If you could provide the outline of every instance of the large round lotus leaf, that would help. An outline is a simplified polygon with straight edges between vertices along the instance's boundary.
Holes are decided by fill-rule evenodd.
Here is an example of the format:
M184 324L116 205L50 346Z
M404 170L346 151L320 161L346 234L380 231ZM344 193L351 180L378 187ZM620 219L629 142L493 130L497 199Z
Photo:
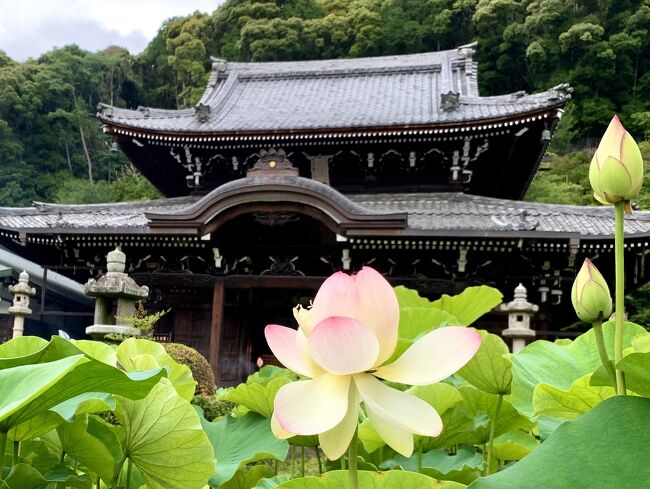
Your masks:
M511 461L520 460L539 446L539 441L531 435L520 430L516 430L502 434L494 440L494 444L493 448L495 457L500 460Z
M587 374L575 380L566 390L547 384L542 383L535 387L533 394L533 405L536 416L542 415L557 418L561 420L569 420L577 418L597 405L604 400L617 394L612 386L594 386L590 385L591 374Z
M137 401L120 398L115 412L125 430L125 437L123 447L124 454L140 469L149 489L202 489L214 471L214 461L212 447L201 425L198 415L189 402L180 397L167 379L162 379L145 398Z
M592 329L578 337L573 342L553 343L541 340L533 342L518 353L512 356L513 370L513 376L511 400L513 406L527 416L532 417L534 413L533 398L534 389L538 384L543 383L556 387L562 390L569 390L574 381L587 374L591 374L601 366L601 362ZM603 330L606 346L609 356L613 359L613 350L615 326L613 321L609 321L603 324ZM645 329L633 323L624 322L624 347L630 346L632 338L640 334L645 333Z
M117 360L116 351L114 347L108 344L97 341L87 340L73 340L72 343L84 353L93 358L109 365L116 366Z
M291 378L280 376L273 379L266 384L254 383L239 384L235 389L229 391L221 397L221 399L235 402L243 406L249 410L260 414L266 417L271 417L274 407L274 399L279 389L284 385L291 382Z
M466 485L451 481L440 481L419 473L397 470L382 472L358 471L358 488L369 489L464 489ZM308 477L293 479L278 485L276 489L349 489L349 471L338 471L331 471L317 477Z
M509 394L512 380L512 367L509 358L509 349L503 340L499 336L480 330L478 332L481 336L481 343L479 349L469 362L462 368L457 373L478 389L485 392L495 394Z
M286 459L289 445L286 440L278 440L272 433L269 419L255 413L249 413L241 418L233 418L229 416L215 422L208 422L201 415L200 419L202 426L212 445L214 457L217 461L216 472L211 475L209 482L211 486L218 487L230 480L243 465L262 460L275 460L282 461Z
M173 359L160 344L150 340L133 338L129 338L121 343L116 350L117 359L120 365L128 372L133 372L150 370L159 367L166 367L170 370L169 380L180 396L186 400L191 400L194 396L196 382L193 378L190 368L173 360Z
M493 475L479 479L470 485L468 489L519 489L523 488L558 489L588 489L601 488L634 489L648 486L650 479L650 465L643 462L650 459L650 431L647 426L650 415L650 399L627 396L618 396L606 400L577 420L565 422L538 448L517 463Z
M49 342L41 338L29 336L25 336L12 339L0 346L0 369L8 368L18 366L50 362L81 353L83 353L69 341L57 336L53 336Z

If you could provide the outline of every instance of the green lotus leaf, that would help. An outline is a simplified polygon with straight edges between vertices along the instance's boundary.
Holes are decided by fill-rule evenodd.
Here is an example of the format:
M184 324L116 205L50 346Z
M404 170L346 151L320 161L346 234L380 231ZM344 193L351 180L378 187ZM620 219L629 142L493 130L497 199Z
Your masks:
M49 410L11 428L8 433L8 438L12 440L21 441L37 437L51 430L66 421L71 422L78 415L113 410L115 407L115 400L113 395L109 394L93 392L89 392L78 395L55 406Z
M540 340L527 345L523 350L511 357L513 365L513 376L511 402L515 408L525 415L530 417L534 416L533 395L536 385L543 383L567 391L576 380L595 371L602 365L596 346L593 330L589 330L571 342L554 343ZM613 321L609 321L603 324L603 330L606 346L609 356L613 359L614 331L615 327ZM624 347L628 347L633 337L645 332L644 328L633 323L624 322Z
M269 417L273 414L275 396L280 388L284 385L292 381L290 378L282 376L271 379L266 385L257 383L243 384L238 385L236 388L225 393L221 398L222 399L238 403L253 412L258 413L265 417Z
M520 460L539 446L539 441L531 435L520 430L516 430L505 433L495 438L493 448L495 457L500 460L511 461Z
M255 465L246 470L247 469L239 469L229 481L220 486L221 489L251 489L256 486L261 479L273 477L274 469L267 465Z
M201 423L213 447L214 456L217 461L216 473L212 474L209 482L212 487L219 487L231 479L240 467L248 463L263 460L275 460L282 461L286 459L289 445L286 440L278 440L273 434L270 427L270 419L255 413L249 413L241 418L233 418L229 416L215 422L208 422L201 416Z
M266 385L275 378L284 377L294 380L298 380L298 376L288 369L272 365L264 365L260 370L248 376L245 384L250 384L254 383L259 384Z
M503 296L499 290L488 286L482 285L465 288L461 293L454 296L443 294L441 298L433 302L432 305L454 316L459 321L454 325L461 326L469 326L482 316L489 312L502 302Z
M486 414L489 420L494 420L498 399L498 395L483 392L471 386L467 385L459 388L464 401L464 405L469 416L475 416L483 413ZM514 409L508 397L504 397L496 421L495 436L511 431L519 429L532 429L533 423ZM490 423L489 422L482 426L477 426L474 435L473 443L478 444L482 444L487 442L489 438Z
M440 481L419 473L395 470L384 472L358 471L359 488L368 489L403 489L407 488L428 489L465 489L465 485L451 481ZM278 485L276 489L349 489L349 476L348 471L339 470L337 471L329 471L318 477L308 477L293 479Z
M151 371L128 374L115 368L80 354L51 362L22 366L0 370L0 431L7 431L11 428L37 416L70 399L84 393L100 390L105 393L116 394L135 399L144 397L164 374L164 370Z
M72 340L73 344L86 355L109 365L114 366L118 365L117 364L116 348L108 344L97 341L87 340Z
M425 401L433 407L443 418L443 427L445 420L445 413L451 408L464 400L457 388L445 383L438 383L424 386L417 386L409 388L406 392ZM424 452L432 448L432 443L435 444L434 439L427 437L416 435L414 441L416 448Z
M283 474L269 478L261 479L253 489L273 489L280 484L289 480L289 476Z
M543 415L564 420L574 419L589 411L604 400L615 395L616 391L610 386L594 386L590 385L591 374L586 374L573 382L567 390L543 383L536 386L533 393L533 407L535 416Z
M484 462L481 454L461 447L454 455L450 455L443 449L435 449L423 454L421 460L421 470L418 469L418 464L417 453L408 458L399 455L387 460L380 465L383 470L400 468L399 469L422 473L435 479L448 480L453 480L459 482L470 482L477 478L483 468Z
M626 385L627 389L646 397L650 397L650 333L645 332L631 339L631 347L624 350L624 356L617 365L616 367L625 373ZM597 385L608 384L608 379L602 375L602 371L592 377L592 384Z
M576 420L564 422L534 451L518 462L493 475L479 479L470 485L469 489L517 489L531 487L531 482L536 487L548 489L585 489L602 488L635 489L647 486L650 476L650 464L641 462L650 458L650 431L647 426L650 415L650 399L630 396L617 396L606 400Z
M164 367L170 369L169 380L181 397L189 401L194 397L196 383L188 366L176 362L166 351L163 346L156 342L144 339L130 338L121 343L116 350L116 355L118 363L128 372L133 372L147 370L159 367Z
M406 392L425 401L433 407L439 414L443 414L451 407L463 400L462 396L457 388L445 383L438 383L422 386L415 386L406 390Z
M63 451L96 474L108 485L112 479L114 475L122 456L121 444L112 426L95 416L82 415L77 417L72 423L64 423L57 427L57 431Z
M364 449L368 453L372 453L387 444L384 441L375 430L369 420L370 419L366 419L359 425L358 432L358 437L362 444Z
M150 489L202 489L214 471L213 449L202 427L198 416L189 402L179 396L168 379L162 379L144 399L134 401L120 397L115 413L124 428L124 453L141 472Z
M69 341L57 336L53 336L49 342L41 338L30 336L25 336L14 338L5 343L0 346L0 369L8 368L39 363L45 363L71 356L83 353Z
M20 336L22 337L13 338L0 345L0 368L5 368L36 362L26 361L25 358L37 358L42 351L50 342L42 338L34 336Z
M481 343L479 349L471 360L456 373L461 376L468 382L481 391L493 394L510 394L512 379L512 365L509 359L510 356L508 347L500 337L482 330L477 330L481 337Z
M42 474L35 468L27 464L19 463L12 467L10 472L4 481L0 481L0 489L44 489L52 487L73 487L76 489L91 489L92 481L86 474L79 475L67 466L57 465L50 470Z
M400 311L400 318L398 332L399 338L402 339L406 347L411 344L413 340L425 333L443 326L459 324L459 322L452 314L434 305L434 303L425 298L421 297L416 290L409 289L403 286L399 286L394 289L398 300Z

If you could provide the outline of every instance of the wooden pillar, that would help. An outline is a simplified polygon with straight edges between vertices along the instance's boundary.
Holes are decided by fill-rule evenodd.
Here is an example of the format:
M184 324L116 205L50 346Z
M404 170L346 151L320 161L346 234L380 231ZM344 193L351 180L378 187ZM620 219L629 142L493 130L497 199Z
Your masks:
M221 341L222 327L224 312L224 293L225 291L223 278L217 278L214 283L213 294L211 322L211 327L209 351L209 361L212 367L215 377L215 381L218 387L220 381L220 372L219 365Z

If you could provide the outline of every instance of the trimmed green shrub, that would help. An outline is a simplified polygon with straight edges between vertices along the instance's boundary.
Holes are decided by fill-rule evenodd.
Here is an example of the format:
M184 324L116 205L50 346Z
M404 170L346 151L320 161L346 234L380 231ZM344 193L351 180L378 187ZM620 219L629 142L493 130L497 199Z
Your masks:
M192 399L191 403L200 407L203 409L205 419L211 421L229 414L238 404L234 402L220 399L215 395L207 395L199 394Z
M179 343L161 343L169 355L177 362L186 365L190 368L194 379L197 383L195 394L210 396L215 394L215 381L211 366L205 358L195 349Z

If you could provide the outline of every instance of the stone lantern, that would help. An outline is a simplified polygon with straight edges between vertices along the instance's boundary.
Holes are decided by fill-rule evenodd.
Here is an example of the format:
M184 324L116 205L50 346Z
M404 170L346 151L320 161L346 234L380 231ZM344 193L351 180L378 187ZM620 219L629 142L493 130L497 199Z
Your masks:
M136 312L136 303L147 298L149 293L148 286L138 286L134 280L125 273L126 256L118 247L107 254L107 273L96 280L90 279L85 285L85 294L95 298L94 324L86 328L86 334L98 339L104 338L107 334L140 335L142 331L131 326L124 319L134 316Z
M539 310L538 306L527 301L527 290L521 283L515 288L513 301L500 306L500 310L508 312L508 328L502 332L503 337L512 337L512 352L516 353L522 350L528 340L534 338L536 334L534 330L530 328L530 318Z
M30 297L34 297L36 293L35 289L29 286L29 277L28 272L24 271L19 274L19 280L17 284L8 287L9 292L13 295L13 305L8 308L8 312L14 316L13 338L23 336L24 328L24 318L32 313L32 311L29 307Z

